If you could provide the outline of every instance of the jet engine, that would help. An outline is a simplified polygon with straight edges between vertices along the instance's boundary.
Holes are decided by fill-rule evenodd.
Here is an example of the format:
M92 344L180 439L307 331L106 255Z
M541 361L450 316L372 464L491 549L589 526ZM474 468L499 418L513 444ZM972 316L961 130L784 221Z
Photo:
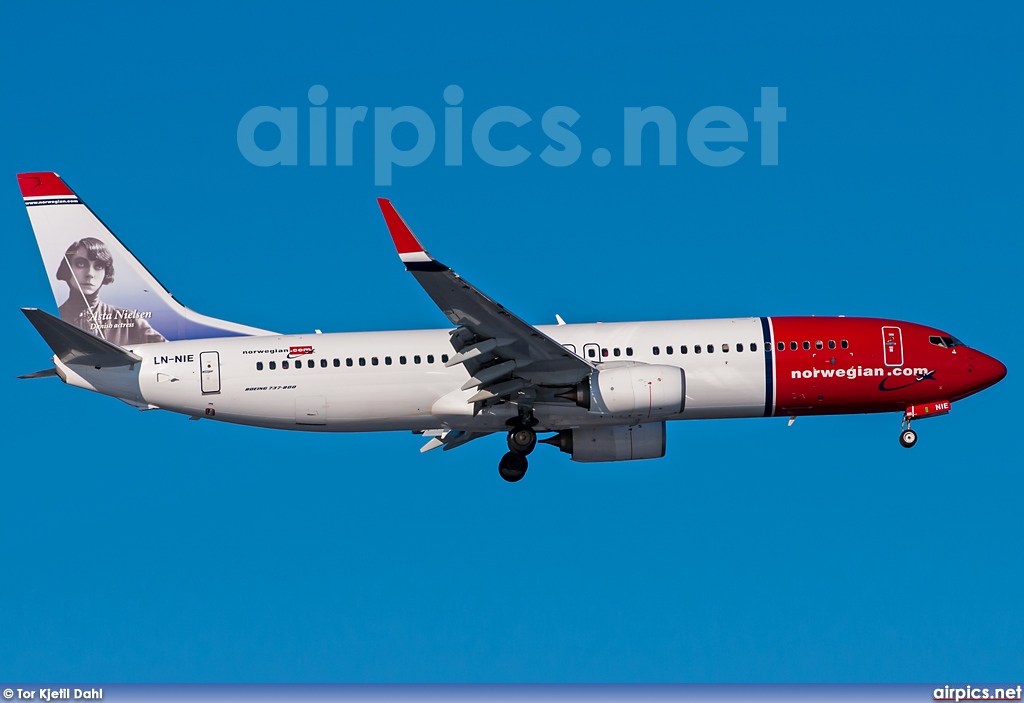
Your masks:
M665 421L645 423L632 426L588 427L562 431L542 442L556 446L563 452L571 455L572 462L609 462L659 458L664 456L666 451L666 436Z
M682 369L673 366L637 364L596 370L587 378L570 391L559 396L574 401L577 405L595 413L633 416L646 418L676 415L685 409L685 375Z

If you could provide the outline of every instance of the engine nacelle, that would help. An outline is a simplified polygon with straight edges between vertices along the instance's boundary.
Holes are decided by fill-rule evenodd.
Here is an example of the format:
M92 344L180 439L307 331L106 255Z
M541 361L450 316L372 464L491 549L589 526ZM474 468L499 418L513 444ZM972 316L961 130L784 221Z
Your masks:
M592 412L605 414L626 415L647 418L674 415L683 412L685 404L685 375L681 368L664 365L637 364L596 370L573 391L559 397L566 397Z
M619 426L579 428L560 432L555 436L541 441L558 447L562 452L570 454L573 461L580 462L608 462L647 459L664 457L666 450L666 423L663 421L638 424L634 426Z

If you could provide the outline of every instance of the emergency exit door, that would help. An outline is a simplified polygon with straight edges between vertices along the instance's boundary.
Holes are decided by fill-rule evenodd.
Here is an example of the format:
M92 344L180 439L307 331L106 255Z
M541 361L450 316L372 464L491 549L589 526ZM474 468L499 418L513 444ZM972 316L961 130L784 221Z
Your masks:
M882 326L883 344L883 356L885 365L891 367L902 366L904 357L902 343L902 339L901 328L894 326Z
M221 388L219 366L219 353L215 351L200 352L201 380L201 388L203 395L220 393Z

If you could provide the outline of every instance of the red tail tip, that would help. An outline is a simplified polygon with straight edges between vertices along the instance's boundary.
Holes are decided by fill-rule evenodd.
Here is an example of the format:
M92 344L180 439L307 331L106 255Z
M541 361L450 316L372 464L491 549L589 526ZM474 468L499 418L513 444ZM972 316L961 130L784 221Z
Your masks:
M18 173L19 183L23 197L75 196L73 192L56 173L50 172Z

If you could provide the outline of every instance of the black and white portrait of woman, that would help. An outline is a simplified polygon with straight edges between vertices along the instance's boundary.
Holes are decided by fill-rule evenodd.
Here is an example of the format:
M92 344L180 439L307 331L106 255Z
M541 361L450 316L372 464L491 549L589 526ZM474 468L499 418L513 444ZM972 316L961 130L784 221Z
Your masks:
M115 274L113 259L108 249L99 239L87 237L70 244L56 272L56 278L68 284L70 297L59 307L60 318L120 346L167 341L144 319L149 313L115 307L100 300L100 289L113 283Z

